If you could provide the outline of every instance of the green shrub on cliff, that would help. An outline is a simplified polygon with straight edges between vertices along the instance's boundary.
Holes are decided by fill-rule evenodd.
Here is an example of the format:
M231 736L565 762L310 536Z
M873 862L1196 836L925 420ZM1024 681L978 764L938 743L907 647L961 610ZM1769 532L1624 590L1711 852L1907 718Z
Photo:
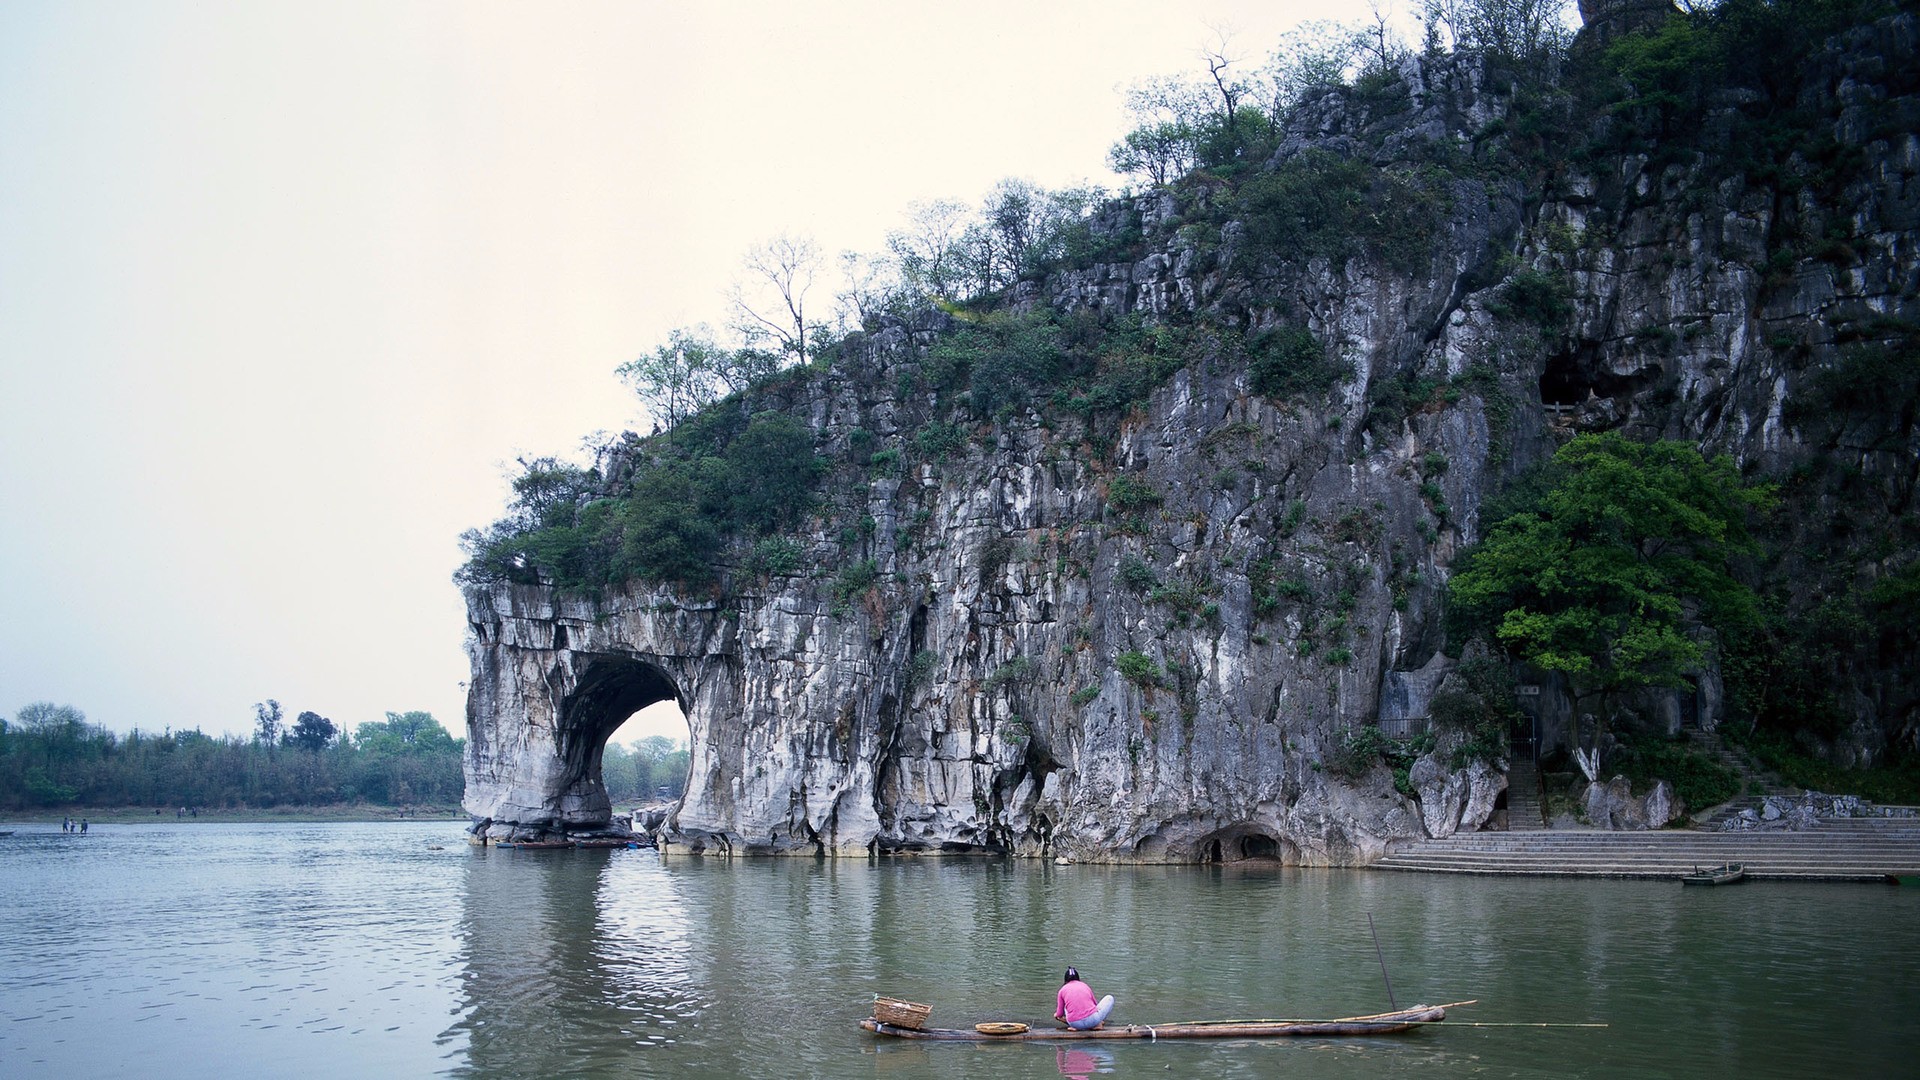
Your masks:
M1419 272L1432 255L1434 235L1444 223L1450 199L1440 174L1384 168L1363 160L1312 149L1273 168L1247 176L1235 194L1234 214L1245 226L1244 269L1252 272L1265 262L1325 256L1338 268L1350 258L1365 255L1399 272Z
M1163 685L1165 676L1160 667L1145 653L1130 650L1122 653L1116 658L1116 667L1122 676L1143 689L1152 689Z
M1294 327L1284 327L1251 336L1246 343L1250 383L1254 391L1270 398L1280 399L1323 393L1336 385L1348 374L1343 366L1329 357L1325 345L1307 329Z
M471 558L459 577L465 581L543 582L576 591L592 591L634 579L699 583L713 578L715 558L731 537L765 536L789 525L814 504L822 463L814 452L814 431L792 415L766 410L744 422L704 414L650 445L661 452L638 461L624 492L582 490L599 481L596 472L557 469L544 459L515 481L516 500L507 517L486 532L472 531L462 537Z

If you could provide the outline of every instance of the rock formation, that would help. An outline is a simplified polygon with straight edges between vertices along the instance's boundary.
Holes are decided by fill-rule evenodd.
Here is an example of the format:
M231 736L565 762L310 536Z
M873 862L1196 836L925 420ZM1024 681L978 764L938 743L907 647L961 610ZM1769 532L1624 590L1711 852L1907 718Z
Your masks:
M1902 73L1920 70L1911 14L1862 30L1821 57L1804 91L1857 162L1833 197L1785 196L1697 157L1608 159L1547 177L1489 167L1453 170L1418 255L1386 249L1291 260L1253 253L1245 230L1183 227L1204 185L1115 202L1092 225L1128 257L1067 268L1019 287L1015 308L1136 315L1178 326L1216 315L1248 334L1304 326L1341 370L1320 398L1256 393L1249 370L1195 329L1192 358L1133 410L1105 420L1024 400L981 415L920 389L932 346L954 325L944 314L889 322L844 344L829 370L780 381L737 407L803 416L836 470L793 569L757 569L740 544L720 552L721 580L710 589L638 584L593 597L525 583L469 585L468 809L495 837L603 825L611 812L598 772L605 738L639 706L676 699L691 725L691 777L661 836L689 849L752 852L998 851L1086 860L1188 861L1264 856L1319 866L1367 863L1395 840L1476 828L1491 815L1505 778L1485 764L1457 769L1439 748L1413 766L1403 795L1384 763L1347 777L1332 766L1350 738L1384 714L1402 718L1446 669L1438 596L1492 486L1550 452L1556 426L1586 425L1704 441L1754 467L1785 468L1808 452L1787 417L1790 392L1864 320L1915 317L1920 112ZM1469 56L1405 64L1406 99L1389 109L1355 92L1335 92L1301 110L1272 167L1320 152L1391 162L1498 159L1516 153L1513 75ZM1864 476L1911 487L1911 446L1861 452ZM1516 274L1554 288L1538 305L1566 308L1551 330L1516 298ZM1845 253L1782 242L1787 227L1845 236ZM610 485L648 444L629 439L602 462Z

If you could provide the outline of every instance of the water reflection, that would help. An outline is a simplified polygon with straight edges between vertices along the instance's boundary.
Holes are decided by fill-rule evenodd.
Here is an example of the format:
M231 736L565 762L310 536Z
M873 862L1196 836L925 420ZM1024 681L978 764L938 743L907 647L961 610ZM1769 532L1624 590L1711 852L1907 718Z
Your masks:
M0 854L0 1076L18 1078L125 1075L176 1077L284 1076L622 1077L883 1076L888 1079L1130 1075L1236 1077L1491 1076L1909 1075L1920 1006L1920 889L1757 883L1726 890L1683 890L1671 883L1469 878L1250 866L1216 868L1067 866L967 859L662 859L649 851L470 851L450 824L96 829L85 839L18 833ZM1071 963L1120 1001L1114 1023L1349 1015L1388 1007L1383 960L1399 1004L1480 998L1440 1027L1383 1039L1070 1044L932 1044L876 1040L855 1026L878 992L931 1003L939 1027L1002 1019L1047 1024L1062 968ZM1607 1029L1464 1026L1593 1020Z
M617 1072L638 1051L671 1046L682 1026L697 1022L702 1004L695 991L690 922L672 880L658 874L637 889L622 868L635 863L624 850L532 851L480 849L468 861L458 932L464 1010L447 1035L466 1038L468 1053L456 1076L594 1075Z
M1084 1080L1097 1073L1113 1073L1113 1055L1109 1052L1095 1049L1056 1047L1056 1067L1060 1075L1076 1080Z

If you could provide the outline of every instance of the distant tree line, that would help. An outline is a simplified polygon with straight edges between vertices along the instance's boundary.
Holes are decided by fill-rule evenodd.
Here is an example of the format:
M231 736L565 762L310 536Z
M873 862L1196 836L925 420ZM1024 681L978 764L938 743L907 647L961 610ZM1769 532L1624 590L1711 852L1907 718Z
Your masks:
M206 735L199 730L119 735L89 721L78 708L43 702L23 706L11 722L0 718L0 808L14 810L68 806L245 807L355 803L394 806L419 804L454 805L463 797L463 743L426 712L387 713L385 720L363 723L350 735L319 714L303 711L288 728L278 701L257 704L254 736Z
M602 777L610 799L617 804L629 803L640 804L678 798L685 789L688 772L689 753L685 743L655 735L638 741L630 746L608 742L603 754Z

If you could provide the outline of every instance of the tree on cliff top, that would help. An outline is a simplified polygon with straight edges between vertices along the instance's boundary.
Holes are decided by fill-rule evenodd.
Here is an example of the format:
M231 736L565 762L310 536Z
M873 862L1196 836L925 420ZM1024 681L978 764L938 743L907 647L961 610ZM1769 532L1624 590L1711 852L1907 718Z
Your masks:
M1465 554L1448 590L1457 618L1490 632L1509 652L1541 668L1565 673L1581 696L1643 686L1682 687L1685 673L1705 661L1708 649L1694 630L1703 626L1725 632L1750 626L1755 618L1756 596L1729 573L1733 559L1757 551L1744 526L1747 513L1770 505L1771 489L1744 484L1729 457L1706 458L1687 442L1669 441L1642 444L1608 433L1579 436L1556 453L1550 466L1549 485L1537 501L1494 522L1483 542Z
M728 293L733 329L752 351L769 343L781 361L802 365L809 358L810 328L805 301L825 263L816 243L808 237L783 234L749 249L743 260L744 280L736 280Z

